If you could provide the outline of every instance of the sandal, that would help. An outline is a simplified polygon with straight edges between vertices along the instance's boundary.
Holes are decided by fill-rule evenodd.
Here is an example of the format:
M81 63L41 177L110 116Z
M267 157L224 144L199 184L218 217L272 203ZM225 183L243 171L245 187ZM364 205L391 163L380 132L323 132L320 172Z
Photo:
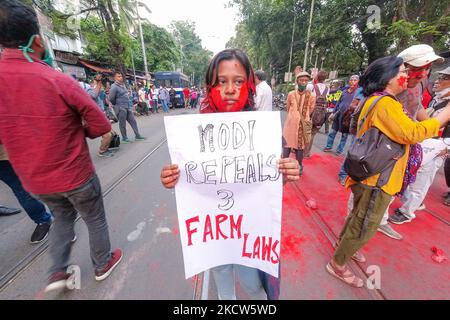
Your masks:
M361 263L365 263L366 261L366 259L364 255L358 251L356 251L354 255L353 254L352 259L356 261L357 262Z
M448 196L445 200L444 198L443 204L447 206L450 206L450 196Z
M326 268L329 273L349 285L358 288L360 288L364 286L364 284L363 280L357 277L348 269L346 265L343 270L339 270L333 266L333 262L331 261L327 264Z
M356 251L352 257L353 260L360 263L365 263L367 261L365 257L361 252L357 251ZM338 246L339 245L337 241L334 245L335 250Z

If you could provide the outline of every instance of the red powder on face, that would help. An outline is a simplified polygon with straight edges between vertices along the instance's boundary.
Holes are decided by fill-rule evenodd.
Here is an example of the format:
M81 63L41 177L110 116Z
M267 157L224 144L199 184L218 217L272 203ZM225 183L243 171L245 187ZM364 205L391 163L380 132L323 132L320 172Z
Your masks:
M248 99L248 87L245 82L241 87L238 100L232 104L228 104L227 101L223 100L219 87L212 88L211 93L211 99L214 105L219 112L231 112L242 111L246 104Z
M413 79L416 78L422 78L427 76L427 70L420 70L418 71L409 71L408 73L408 77Z
M398 84L401 88L406 88L407 84L407 80L408 78L403 76L401 78L400 76L397 80Z

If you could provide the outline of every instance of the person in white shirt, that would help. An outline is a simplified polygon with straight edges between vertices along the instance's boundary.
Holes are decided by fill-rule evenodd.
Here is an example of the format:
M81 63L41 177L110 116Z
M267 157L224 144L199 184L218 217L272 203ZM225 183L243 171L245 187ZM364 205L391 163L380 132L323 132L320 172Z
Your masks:
M256 93L255 102L255 109L258 111L272 111L272 90L265 80L266 80L266 76L265 71L259 70L255 72Z

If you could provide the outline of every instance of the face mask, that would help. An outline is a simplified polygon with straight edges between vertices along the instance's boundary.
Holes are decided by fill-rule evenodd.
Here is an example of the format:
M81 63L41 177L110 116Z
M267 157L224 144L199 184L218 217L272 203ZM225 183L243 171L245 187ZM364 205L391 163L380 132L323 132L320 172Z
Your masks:
M28 61L32 63L34 62L28 54L29 53L34 53L34 50L30 48L32 44L36 35L33 35L26 46L19 46L19 47ZM50 53L47 49L45 49L44 56L41 60L45 63L49 65L49 66L53 66L53 59Z
M53 59L51 55L49 50L47 49L45 49L44 56L45 57L41 60L45 63L51 67L53 67Z
M228 105L222 98L220 91L220 89L216 87L211 89L211 93L210 100L215 107L216 107L219 112L233 112L242 111L246 104L248 99L248 87L246 83L241 86L239 98L232 106Z
M301 91L305 91L306 89L306 85L298 85L298 90Z

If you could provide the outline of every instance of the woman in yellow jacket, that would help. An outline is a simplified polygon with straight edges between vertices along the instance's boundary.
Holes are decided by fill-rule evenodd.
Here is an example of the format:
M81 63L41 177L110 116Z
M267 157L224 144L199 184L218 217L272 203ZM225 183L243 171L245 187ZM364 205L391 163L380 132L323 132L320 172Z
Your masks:
M445 125L450 119L450 103L442 113L434 118L419 122L412 121L406 114L401 104L394 97L407 89L407 71L401 58L390 56L376 60L368 67L363 76L362 83L364 96L368 97L361 111L360 119L366 114L373 101L380 95L388 95L379 100L357 132L357 136L361 137L370 127L376 127L389 138L397 143L405 145L405 153L395 164L389 180L381 189L372 200L373 207L370 214L368 214L373 190L376 186L379 176L378 174L358 183L347 177L346 187L350 187L354 196L354 203L352 213L347 219L339 238L339 242L332 260L326 266L327 271L349 285L361 288L364 284L362 279L358 278L346 267L346 263L374 236L384 214L393 196L401 190L408 161L410 145L438 135L439 128Z

